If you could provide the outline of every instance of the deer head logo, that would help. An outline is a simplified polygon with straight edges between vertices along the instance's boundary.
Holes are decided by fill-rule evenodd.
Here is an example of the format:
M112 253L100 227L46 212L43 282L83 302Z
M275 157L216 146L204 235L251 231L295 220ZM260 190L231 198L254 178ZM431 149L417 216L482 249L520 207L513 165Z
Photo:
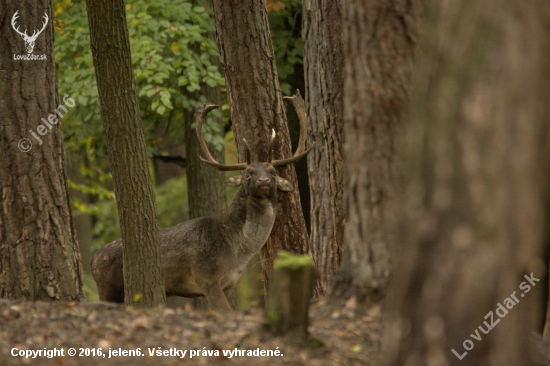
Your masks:
M19 31L19 27L15 24L18 17L18 11L16 11L12 18L11 24L13 29L22 37L25 43L25 47L28 54L32 53L34 48L37 37L43 32L47 25L49 19L46 13L44 16L45 19L42 27L39 31L35 30L31 36L27 35L27 29L23 32Z

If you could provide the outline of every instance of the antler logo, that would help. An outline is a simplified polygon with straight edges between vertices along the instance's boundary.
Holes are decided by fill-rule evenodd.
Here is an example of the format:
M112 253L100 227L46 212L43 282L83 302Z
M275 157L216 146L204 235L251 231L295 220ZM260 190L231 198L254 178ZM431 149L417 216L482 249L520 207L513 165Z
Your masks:
M42 27L39 31L35 30L31 36L27 35L27 29L23 32L19 31L19 27L15 24L18 17L18 11L16 11L12 18L11 24L13 29L22 37L25 43L25 47L28 54L32 53L34 48L37 37L43 32L47 25L49 18L45 12L44 19L45 17L44 23Z

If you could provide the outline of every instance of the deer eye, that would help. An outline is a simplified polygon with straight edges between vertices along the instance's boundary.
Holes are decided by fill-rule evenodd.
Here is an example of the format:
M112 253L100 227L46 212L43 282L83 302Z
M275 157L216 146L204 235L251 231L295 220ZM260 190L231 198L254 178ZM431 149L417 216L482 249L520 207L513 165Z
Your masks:
M247 180L251 178L250 174L246 174L245 177Z

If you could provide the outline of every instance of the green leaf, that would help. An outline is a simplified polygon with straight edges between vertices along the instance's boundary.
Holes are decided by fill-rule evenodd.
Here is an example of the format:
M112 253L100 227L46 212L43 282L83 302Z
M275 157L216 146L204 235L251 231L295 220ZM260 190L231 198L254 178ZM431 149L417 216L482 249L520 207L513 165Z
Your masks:
M156 110L159 105L160 102L159 99L154 99L151 104L151 110Z

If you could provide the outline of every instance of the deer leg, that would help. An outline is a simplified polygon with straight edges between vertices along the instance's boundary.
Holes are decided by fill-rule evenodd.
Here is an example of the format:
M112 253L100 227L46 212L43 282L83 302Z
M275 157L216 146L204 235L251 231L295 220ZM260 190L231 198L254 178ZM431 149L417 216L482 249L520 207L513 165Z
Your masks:
M233 286L225 289L223 291L228 302L230 302L230 306L232 306L231 303L231 292L235 289L236 285ZM235 308L232 307L233 310L237 310L238 308L238 303L235 303ZM236 292L235 292L234 296L237 297ZM236 298L235 300L237 300Z
M216 310L229 311L233 311L228 301L226 296L219 283L210 284L205 286L203 290L204 294L208 301L211 309Z

